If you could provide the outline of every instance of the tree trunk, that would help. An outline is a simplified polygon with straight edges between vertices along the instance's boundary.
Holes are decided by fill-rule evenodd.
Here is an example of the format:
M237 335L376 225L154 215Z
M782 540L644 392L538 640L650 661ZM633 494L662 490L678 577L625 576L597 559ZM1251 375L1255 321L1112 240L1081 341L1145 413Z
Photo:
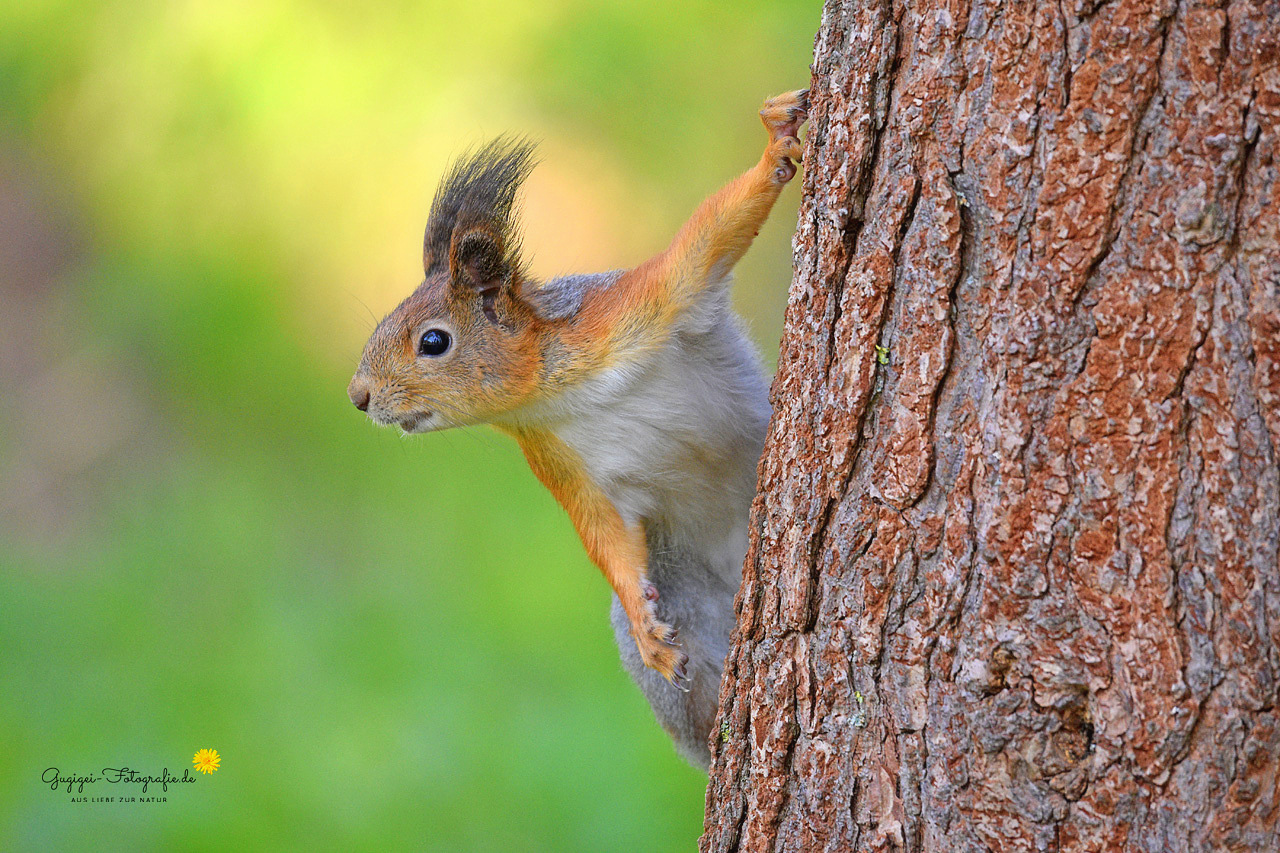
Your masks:
M1280 466L1280 190L1276 154L1280 93L1280 2L1010 2L830 0L818 35L796 267L732 650L727 659L701 850L1280 850Z

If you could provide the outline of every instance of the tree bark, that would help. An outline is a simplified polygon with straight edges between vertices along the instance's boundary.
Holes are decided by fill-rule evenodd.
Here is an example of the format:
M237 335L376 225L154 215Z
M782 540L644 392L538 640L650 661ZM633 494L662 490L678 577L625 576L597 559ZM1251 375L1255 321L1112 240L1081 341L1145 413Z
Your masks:
M829 1L817 40L796 267L733 644L726 665L701 850L1280 850L1280 466L1280 186L1276 156L1280 93L1280 3L1110 0L1006 3L958 0Z

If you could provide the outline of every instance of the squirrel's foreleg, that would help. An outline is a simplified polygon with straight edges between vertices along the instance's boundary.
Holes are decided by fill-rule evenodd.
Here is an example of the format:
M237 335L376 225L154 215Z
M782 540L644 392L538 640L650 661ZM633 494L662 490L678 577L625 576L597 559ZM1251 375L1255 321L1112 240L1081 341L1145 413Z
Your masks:
M672 326L708 287L723 280L746 252L785 186L796 174L795 162L801 159L802 147L797 135L807 117L808 93L803 89L766 100L760 115L770 139L758 163L705 200L681 228L667 249L623 275L614 287L587 296L579 322L592 333L584 342L584 349L605 352L616 346L625 349L644 344L647 329Z
M677 234L669 248L634 272L638 273L652 264L649 272L669 288L669 307L678 311L708 285L723 279L743 256L766 220L782 189L796 174L795 162L802 158L802 146L797 136L800 127L807 118L808 98L807 89L770 98L759 113L769 135L769 142L757 164L704 201Z
M555 435L546 430L523 429L511 431L535 474L568 513L591 559L600 569L614 590L627 616L643 662L681 689L687 689L687 659L675 641L675 629L657 619L654 604L658 592L646 578L647 554L644 529L641 523L628 525L610 500L590 478L576 454Z

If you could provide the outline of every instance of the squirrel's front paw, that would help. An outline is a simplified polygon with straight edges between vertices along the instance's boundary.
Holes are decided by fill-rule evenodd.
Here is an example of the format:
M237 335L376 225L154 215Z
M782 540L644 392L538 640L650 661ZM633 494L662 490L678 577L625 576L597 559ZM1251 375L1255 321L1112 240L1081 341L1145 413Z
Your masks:
M768 99L760 111L761 119L770 134L769 152L776 158L777 166L775 176L780 183L787 183L796 173L795 161L802 160L803 149L798 136L800 127L808 119L808 90L798 90Z
M808 119L809 91L805 89L785 93L766 100L760 112L761 119L768 130L772 141L788 137L797 137L800 127Z
M689 691L689 680L687 674L688 657L682 652L678 643L676 630L671 626L658 620L650 614L644 621L643 626L633 626L633 634L643 663L663 676L674 686L683 691Z

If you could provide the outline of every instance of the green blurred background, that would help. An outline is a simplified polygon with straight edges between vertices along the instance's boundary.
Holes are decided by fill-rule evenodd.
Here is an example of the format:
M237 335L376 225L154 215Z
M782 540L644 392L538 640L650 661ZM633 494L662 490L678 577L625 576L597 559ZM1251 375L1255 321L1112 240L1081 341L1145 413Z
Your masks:
M700 831L705 777L678 759L620 666L607 620L608 591L557 505L535 481L513 444L487 428L409 438L373 426L349 404L344 389L372 324L418 283L421 231L435 183L451 156L502 131L540 138L542 163L526 188L526 246L540 275L632 265L661 247L704 195L755 161L765 138L754 114L763 97L807 84L817 2L490 3L222 2L5 2L0 5L0 770L0 850L691 850ZM739 270L735 299L772 366L780 333L798 192L790 190ZM222 769L156 804L77 804L39 781L46 767L84 774L115 766L182 772L198 747L219 750ZM115 797L137 792L98 782L85 793Z

